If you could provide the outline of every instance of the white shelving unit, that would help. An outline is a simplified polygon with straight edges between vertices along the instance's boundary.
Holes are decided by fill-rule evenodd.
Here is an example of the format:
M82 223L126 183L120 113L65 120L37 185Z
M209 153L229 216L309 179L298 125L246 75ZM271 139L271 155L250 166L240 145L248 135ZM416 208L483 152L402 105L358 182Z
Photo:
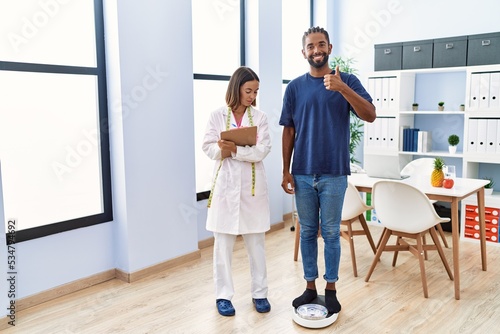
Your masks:
M367 89L373 99L378 112L376 122L365 124L364 154L400 155L401 166L420 156L442 157L446 160L453 159L453 164L458 164L461 171L457 176L472 178L480 178L493 175L484 175L483 170L496 170L496 186L500 185L500 64L479 66L391 71L383 71L375 72L368 76ZM432 132L433 149L428 152L411 152L402 150L402 127L407 126L413 128L417 124L429 124L433 121L422 122L426 117L447 123L435 129L420 129ZM447 150L447 138L451 130L460 137L462 150L452 155ZM469 239L464 236L465 218L465 205L477 205L475 195L463 201L461 219L461 235L463 239ZM500 209L500 193L495 191L492 195L486 196L486 207ZM435 84L439 95L432 96L432 86L424 97L420 91L423 82L430 85ZM456 89L457 81L449 84L456 88L450 92L446 91L447 83L441 80L446 80L448 75L452 80L459 78L458 89ZM429 110L435 105L437 110L437 98L444 101L451 100L445 103L446 111ZM425 104L424 110L412 111L412 105L417 95L420 100L419 105ZM465 103L465 111L458 111L458 106ZM498 241L487 243L499 245Z

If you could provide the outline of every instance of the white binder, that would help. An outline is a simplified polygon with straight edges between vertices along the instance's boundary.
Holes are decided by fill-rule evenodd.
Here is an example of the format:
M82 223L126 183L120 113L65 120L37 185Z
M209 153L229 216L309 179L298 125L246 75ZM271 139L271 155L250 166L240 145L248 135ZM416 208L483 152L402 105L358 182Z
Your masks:
M490 98L489 104L489 108L493 110L498 111L498 110L500 106L500 72L493 72L490 76L490 85L489 100Z
M496 154L500 154L500 119L497 119L497 127L496 134L497 132L496 145Z
M376 101L377 95L378 94L376 91L376 78L369 78L368 80L368 84L367 88L368 92L372 98L373 101L372 102L376 108L377 110L378 108L378 106Z
M380 124L381 131L380 132L380 146L383 148L387 148L388 146L388 126L389 118L388 118L385 117L380 119L381 123Z
M486 138L487 124L487 119L479 119L477 125L477 146L476 151L479 153L486 153L486 144L487 136Z
M468 136L467 151L472 153L477 152L477 143L478 119L469 119L468 128Z
M397 145L397 137L396 139L397 127L398 129L395 118L389 118L387 128L388 128L387 133L388 133L387 138L388 142L387 144L389 149L397 150L398 146Z
M421 153L424 152L423 147L423 142L424 132L426 131L418 131L417 149L417 152Z
M486 141L486 152L489 153L495 153L496 149L497 131L497 119L487 119L486 122L487 122Z
M366 147L370 147L370 148L374 146L374 123L371 123L365 122L365 143Z
M469 110L477 110L479 106L479 100L480 80L480 75L482 74L477 73L473 73L471 74L470 93L469 106Z
M389 110L389 100L390 86L389 84L390 82L388 77L384 77L386 78L382 78L382 109L385 110Z
M375 118L377 119L373 122L374 128L373 138L374 147L380 147L382 146L381 143L382 119L384 118Z
M377 110L380 111L382 110L382 78L374 78L375 89L375 93L374 104Z
M388 108L393 111L398 111L399 101L398 103L397 92L397 79L396 77L392 77L388 79L390 80L389 81Z
M483 110L488 109L489 105L490 82L490 73L481 73L480 76L480 92L479 109Z

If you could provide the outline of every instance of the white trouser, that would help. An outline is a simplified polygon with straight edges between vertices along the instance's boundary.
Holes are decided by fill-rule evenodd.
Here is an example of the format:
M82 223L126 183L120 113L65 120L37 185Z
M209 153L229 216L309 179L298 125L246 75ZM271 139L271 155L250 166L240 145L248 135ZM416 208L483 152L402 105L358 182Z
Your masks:
M236 239L236 235L220 233L214 233L214 252L213 267L216 299L224 299L231 300L234 294L234 288L232 276L232 258L234 246ZM242 235L246 247L250 265L250 269L252 281L251 286L251 293L253 299L267 298L268 287L267 284L267 275L265 253L265 233L256 233L254 234L246 234Z

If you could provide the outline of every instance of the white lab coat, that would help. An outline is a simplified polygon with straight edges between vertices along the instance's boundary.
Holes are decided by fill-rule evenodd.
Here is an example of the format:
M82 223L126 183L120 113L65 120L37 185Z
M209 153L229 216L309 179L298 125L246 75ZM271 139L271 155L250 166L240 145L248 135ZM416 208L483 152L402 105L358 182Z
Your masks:
M238 146L236 155L232 152L232 156L224 159L218 174L213 192L211 206L208 210L206 226L207 230L218 233L235 234L262 233L270 229L270 214L267 181L263 161L270 151L271 145L267 117L263 112L251 107L250 112L253 118L253 125L257 126L257 142L255 146ZM219 167L221 156L221 151L217 143L220 138L220 132L226 130L226 124L228 108L224 106L212 112L209 118L202 146L203 151L211 159L215 160L213 179ZM252 166L251 162L255 162L255 196L252 196ZM241 123L242 128L251 125L246 110ZM231 112L230 128L236 128L234 117Z

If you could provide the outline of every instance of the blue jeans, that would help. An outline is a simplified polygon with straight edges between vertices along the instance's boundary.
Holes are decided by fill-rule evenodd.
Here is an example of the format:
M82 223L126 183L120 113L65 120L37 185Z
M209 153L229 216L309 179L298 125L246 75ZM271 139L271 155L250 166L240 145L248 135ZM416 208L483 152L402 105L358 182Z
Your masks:
M319 175L294 175L296 204L300 225L300 246L302 258L305 281L314 281L318 276L318 241L317 239L319 227L321 226L321 235L324 240L324 247L325 273L323 277L329 284L338 281L338 274L341 251L340 240L340 226L344 197L347 186L347 176Z

